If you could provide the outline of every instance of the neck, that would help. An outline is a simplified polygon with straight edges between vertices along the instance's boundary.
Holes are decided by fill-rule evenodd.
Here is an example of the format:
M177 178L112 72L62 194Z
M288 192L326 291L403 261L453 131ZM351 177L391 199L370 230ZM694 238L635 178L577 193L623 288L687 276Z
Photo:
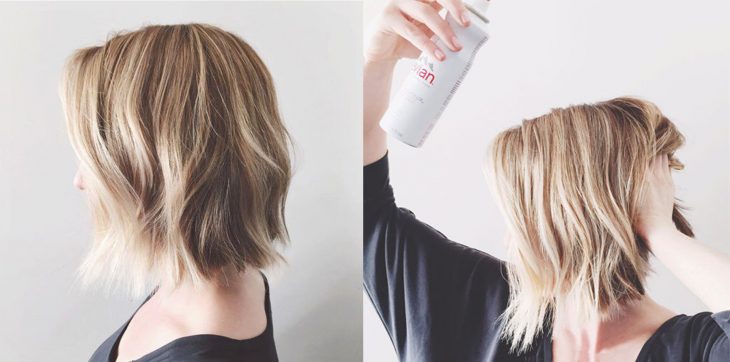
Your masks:
M129 326L134 331L136 327L139 334L148 336L161 345L184 336L203 334L219 335L239 340L252 338L259 335L265 331L268 320L265 307L265 283L259 271L253 268L248 268L244 271L238 271L233 268L224 268L206 281L199 283L186 281L176 284L161 284L155 294L139 309ZM148 328L151 324L156 326L152 329Z
M603 352L623 347L636 341L640 347L661 324L675 314L669 310L659 305L646 295L641 298L621 306L609 318L580 322L574 311L578 309L569 302L557 307L553 334L554 344L562 347L566 346L582 356L581 360L595 360L595 356Z
M176 285L169 283L164 283L159 286L156 295L160 303L167 304L167 307L174 307L180 305L205 304L216 304L228 300L235 300L247 294L247 291L261 283L261 277L258 270L251 268L247 268L243 271L239 271L232 267L224 267L217 271L210 279L195 283L188 279L182 281Z

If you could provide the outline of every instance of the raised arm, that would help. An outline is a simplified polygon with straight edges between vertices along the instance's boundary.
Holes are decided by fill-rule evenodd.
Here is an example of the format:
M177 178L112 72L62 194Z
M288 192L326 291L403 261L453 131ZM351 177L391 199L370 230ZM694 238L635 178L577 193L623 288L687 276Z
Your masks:
M730 256L721 253L679 232L672 221L672 213L675 191L667 156L663 155L654 159L647 172L647 191L640 207L638 219L636 225L637 230L647 241L653 254L684 284L714 312L730 310L730 284L727 279L730 274Z
M387 151L387 135L380 127L378 123L388 107L394 63L390 61L380 62L366 62L364 67L363 90L364 103L363 114L364 123L363 128L363 149L364 165L370 164L378 160L384 156Z
M434 59L444 60L444 52L430 39L435 34L442 39L448 39L449 49L456 51L461 48L454 36L454 32L446 22L437 13L443 7L463 21L461 25L466 25L469 20L465 17L466 11L461 0L444 0L424 2L413 0L394 0L388 4L370 29L370 36L365 51L363 105L364 165L370 164L383 157L387 150L386 134L379 126L379 122L388 107L394 66L400 58L415 58L423 51L428 52Z
M508 290L501 261L483 253L452 241L432 227L417 219L414 213L396 205L393 190L390 184L385 132L378 125L388 106L393 68L398 59L405 57L416 57L423 49L434 57L443 59L443 51L436 48L430 37L435 32L440 38L451 39L453 33L437 12L441 5L435 2L422 2L414 0L397 0L390 2L375 25L365 53L364 84L364 155L363 282L365 291L382 321L401 360L416 361L452 361L491 360L495 349L492 344L469 340L487 334L498 335L498 319L507 304ZM438 1L455 14L463 10L461 3L454 0ZM462 334L471 330L480 330L480 334Z

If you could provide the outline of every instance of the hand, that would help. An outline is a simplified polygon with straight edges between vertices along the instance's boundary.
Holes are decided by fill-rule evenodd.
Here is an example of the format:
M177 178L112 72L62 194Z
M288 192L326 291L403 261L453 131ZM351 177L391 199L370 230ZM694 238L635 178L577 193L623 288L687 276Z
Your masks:
M676 227L672 219L675 189L671 174L671 170L669 166L669 157L666 155L659 155L652 160L646 172L644 194L638 205L637 219L634 226L638 234L642 236L645 240L649 241L655 233L666 231L675 231Z
M652 160L646 172L646 189L638 206L637 219L634 224L636 231L647 241L654 256L676 275L678 279L708 306L713 313L730 309L730 285L726 280L730 272L730 257L713 249L678 231L672 219L674 204L674 185L671 176L668 155L661 155Z
M450 26L438 13L442 8L446 8L459 23L465 27L469 25L468 13L461 0L391 0L376 20L371 30L372 34L365 50L365 58L366 62L396 61L402 58L416 58L421 52L425 52L435 59L441 61L445 59L445 53L430 38L435 34L453 51L459 51L462 47Z

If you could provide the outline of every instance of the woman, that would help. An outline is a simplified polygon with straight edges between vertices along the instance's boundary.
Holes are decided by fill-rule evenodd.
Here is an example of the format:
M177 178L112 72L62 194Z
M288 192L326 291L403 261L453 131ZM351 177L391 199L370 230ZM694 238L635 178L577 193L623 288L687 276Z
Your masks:
M237 36L209 25L191 24L185 25L149 26L133 32L116 35L103 44L76 51L65 69L61 92L71 141L81 164L74 184L88 194L95 225L95 241L80 270L84 281L123 286L137 294L154 287L154 291L128 321L98 348L91 361L276 361L268 287L261 270L283 259L276 248L287 240L284 218L284 204L290 179L289 138L280 116L270 73L252 48Z
M404 209L397 207L388 178L386 135L377 125L387 107L394 63L400 58L414 57L422 51L442 61L446 53L429 38L436 34L452 52L461 49L452 29L436 12L444 7L464 26L469 26L467 12L460 0L415 1L394 0L383 11L367 49L364 70L364 214L364 285L390 336L400 360L417 361L730 361L730 290L725 277L730 274L730 259L693 240L691 227L673 203L674 190L670 172L683 166L672 154L682 143L682 136L652 103L626 98L559 109L498 134L491 150L489 166L493 186L510 229L510 263L505 263L486 254L451 241ZM678 315L653 301L644 290L650 252L670 269L713 311L692 316Z

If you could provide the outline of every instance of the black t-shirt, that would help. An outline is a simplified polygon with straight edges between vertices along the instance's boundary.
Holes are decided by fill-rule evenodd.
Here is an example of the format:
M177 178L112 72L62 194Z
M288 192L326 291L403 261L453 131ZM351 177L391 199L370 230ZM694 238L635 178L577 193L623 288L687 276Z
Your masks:
M218 335L205 334L188 336L176 339L134 361L145 362L232 362L236 361L255 362L279 362L274 341L268 282L264 276L265 288L265 311L267 319L267 326L263 333L251 339L238 340ZM119 342L131 319L131 318L107 339L101 345L91 357L90 362L110 362L116 360ZM149 300L150 296L145 301Z
M382 321L401 360L410 361L552 361L552 344L549 332L539 337L528 352L519 356L511 355L507 344L500 339L500 324L498 319L507 306L509 289L504 262L480 251L449 240L441 233L419 220L408 210L397 207L389 181L388 161L386 157L364 168L364 283L365 289ZM638 362L700 362L730 362L730 310L719 313L700 313L692 316L678 315L665 322L644 345L637 359Z

